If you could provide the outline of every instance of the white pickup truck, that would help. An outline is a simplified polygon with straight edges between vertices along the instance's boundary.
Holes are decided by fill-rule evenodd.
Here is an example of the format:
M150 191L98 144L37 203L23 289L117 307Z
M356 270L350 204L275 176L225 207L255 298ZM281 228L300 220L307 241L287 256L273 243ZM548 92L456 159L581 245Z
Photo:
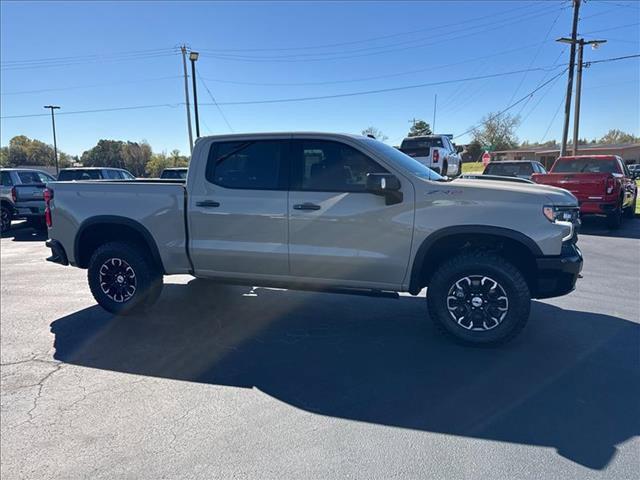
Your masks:
M195 146L186 182L154 180L111 182L52 182L45 192L52 262L88 269L88 284L99 305L116 314L139 310L152 304L160 294L163 275L188 274L221 282L377 295L404 291L416 295L426 286L430 317L445 334L469 344L497 344L513 338L528 320L531 299L563 295L573 290L583 263L576 241L577 200L567 191L551 187L503 182L464 180L446 182L437 174L396 149L368 137L320 133L287 133L219 136L199 139Z

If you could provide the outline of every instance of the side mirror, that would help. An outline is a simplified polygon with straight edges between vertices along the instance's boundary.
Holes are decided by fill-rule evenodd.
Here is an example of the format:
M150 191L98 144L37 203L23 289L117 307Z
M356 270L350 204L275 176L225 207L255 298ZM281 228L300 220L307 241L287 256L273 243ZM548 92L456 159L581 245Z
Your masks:
M378 173L368 173L366 177L366 190L371 193L377 195L384 196L386 201L386 205L391 205L401 203L403 199L403 195L401 191L401 184L399 180L395 175Z
M455 148L457 153L462 153L464 151L464 147L459 145L456 145Z

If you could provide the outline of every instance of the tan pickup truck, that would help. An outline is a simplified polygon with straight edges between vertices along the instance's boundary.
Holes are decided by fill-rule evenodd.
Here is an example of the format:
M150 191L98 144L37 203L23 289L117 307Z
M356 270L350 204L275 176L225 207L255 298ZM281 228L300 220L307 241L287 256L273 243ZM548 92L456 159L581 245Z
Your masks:
M429 315L439 328L457 341L473 344L497 344L513 338L528 320L531 299L563 295L573 290L582 266L582 255L576 245L577 200L568 192L558 188L495 181L461 180L449 181L400 151L374 139L358 136L321 133L279 133L205 137L196 142L186 181L140 180L117 182L54 182L47 185L47 214L52 262L88 269L89 286L98 304L117 315L150 306L160 294L163 275L188 274L221 282L377 295L397 292L417 294L426 286Z

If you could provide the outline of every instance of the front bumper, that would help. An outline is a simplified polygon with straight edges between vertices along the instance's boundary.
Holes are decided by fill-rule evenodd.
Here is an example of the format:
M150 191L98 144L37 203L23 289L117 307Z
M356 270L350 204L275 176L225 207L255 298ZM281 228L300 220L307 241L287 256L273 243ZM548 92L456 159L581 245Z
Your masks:
M51 249L52 255L45 260L55 263L63 265L70 265L64 248L60 242L56 240L49 240L44 244Z
M570 241L563 244L560 256L551 256L536 258L538 273L537 287L534 298L550 298L564 295L574 290L575 285L583 266L583 258L580 250L575 243Z

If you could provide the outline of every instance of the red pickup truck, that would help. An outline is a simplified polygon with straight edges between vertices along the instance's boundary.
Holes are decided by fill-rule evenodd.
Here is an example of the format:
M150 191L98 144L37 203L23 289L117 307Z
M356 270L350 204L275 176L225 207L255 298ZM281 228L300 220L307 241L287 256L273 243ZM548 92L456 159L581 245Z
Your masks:
M634 217L637 194L637 186L628 168L619 156L609 155L560 156L547 174L532 174L532 180L540 184L560 187L570 191L579 201L581 215L606 215L609 228L619 228L622 222L623 215L629 218Z

